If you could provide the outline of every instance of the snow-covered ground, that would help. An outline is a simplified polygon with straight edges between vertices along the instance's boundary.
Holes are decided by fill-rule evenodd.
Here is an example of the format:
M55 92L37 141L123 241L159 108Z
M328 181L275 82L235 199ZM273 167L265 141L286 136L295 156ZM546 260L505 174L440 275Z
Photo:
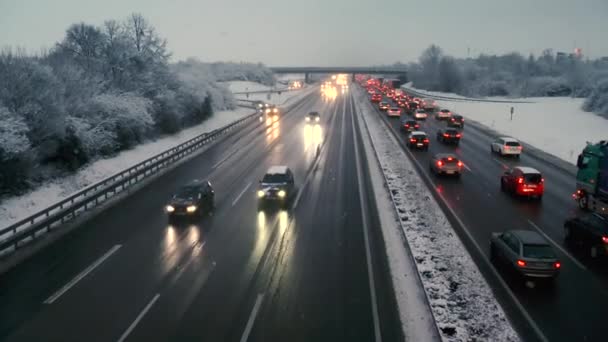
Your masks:
M498 103L437 100L438 104L443 108L447 108L465 117L506 135L514 137L537 148L571 163L575 165L578 154L585 146L587 141L595 142L608 139L608 119L589 112L585 112L581 108L584 99L565 97L538 97L540 98L508 99L513 100L529 101L531 103ZM446 93L421 91L420 92L434 95L454 97L460 97L459 95ZM512 106L514 110L513 119L510 118L510 110ZM504 100L508 98L493 97L488 99Z
M495 298L488 284L483 277L436 201L417 173L414 166L393 136L387 133L387 129L367 101L365 96L357 96L357 105L369 130L372 142L386 179L407 242L417 264L417 268L442 337L446 341L518 341L519 337L512 327L503 310Z
M216 112L212 117L199 125L184 130L174 135L164 137L137 146L132 149L124 151L111 158L98 160L82 168L75 174L51 181L23 195L2 199L0 207L0 228L4 228L17 221L51 205L91 184L102 180L116 173L155 155L162 151L184 142L198 135L222 127L251 113L253 109L243 108L237 108L236 110ZM290 91L273 97L277 104L287 105L309 92L303 91ZM252 82L235 82L235 90L247 83L247 87L259 86L269 88Z

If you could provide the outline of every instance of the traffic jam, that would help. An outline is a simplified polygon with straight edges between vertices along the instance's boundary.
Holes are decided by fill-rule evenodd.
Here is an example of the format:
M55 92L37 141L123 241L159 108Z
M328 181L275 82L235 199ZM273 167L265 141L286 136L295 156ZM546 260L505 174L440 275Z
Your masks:
M368 76L359 76L356 81L367 91L371 103L380 113L384 113L389 126L395 126L395 120L399 120L398 134L413 158L419 153L428 153L430 145L436 143L452 149L456 152L461 140L465 138L465 118L447 108L439 107L435 99L419 97L417 92L409 93L401 87L401 81L397 79L372 78ZM573 196L580 209L576 217L569 218L563 223L564 243L580 250L587 256L594 258L608 255L608 140L588 144L578 157L576 179L571 182L577 184ZM545 282L552 285L560 273L562 266L554 246L545 235L533 230L517 228L493 234L488 242L490 258L494 265L515 276L516 280L534 287L536 283ZM502 193L515 199L527 199L523 203L540 203L545 193L545 180L541 172L533 167L511 163L496 181ZM453 177L457 182L466 167L466 155L463 149L458 149L460 157L455 153L437 153L429 157L429 171L433 177ZM510 160L518 164L524 150L521 142L513 137L495 137L488 148L491 155L499 160ZM439 126L429 124L427 120L434 120Z

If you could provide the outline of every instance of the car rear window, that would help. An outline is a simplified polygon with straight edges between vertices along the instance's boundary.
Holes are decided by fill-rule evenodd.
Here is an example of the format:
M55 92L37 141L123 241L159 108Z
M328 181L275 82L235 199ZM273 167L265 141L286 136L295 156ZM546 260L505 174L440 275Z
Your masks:
M263 179L262 182L263 183L286 183L287 181L287 176L284 174L266 174Z
M443 157L445 158L442 158L442 161L447 164L454 164L458 163L458 159L453 157L451 158L447 157Z
M449 129L444 132L451 135L458 134L458 131L454 129Z
M552 248L548 245L523 245L523 256L527 258L548 259L552 259L557 258Z
M451 117L455 120L460 120L464 117L458 115L454 115Z
M441 112L445 113L449 113L450 111L446 109L442 109L444 110L441 110Z
M519 142L509 141L504 144L507 146L520 146L520 143Z
M397 111L400 109L397 107L392 107L389 109Z
M536 174L533 173L529 174L524 174L524 178L526 183L538 184L541 183L542 179L542 178L541 174Z
M426 135L420 134L415 134L417 135L412 135L412 138L421 139L427 138L426 137Z

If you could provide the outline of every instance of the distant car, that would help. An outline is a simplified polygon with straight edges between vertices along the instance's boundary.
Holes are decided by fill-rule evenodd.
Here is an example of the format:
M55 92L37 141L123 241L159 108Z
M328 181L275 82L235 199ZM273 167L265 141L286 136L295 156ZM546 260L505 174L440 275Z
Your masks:
M370 88L369 87L368 92L370 95L376 94L375 93L376 91L374 90L376 89Z
M540 278L555 279L559 274L562 265L549 242L541 235L535 231L523 230L512 230L502 233L492 233L490 244L490 252L492 260L496 263L505 265L524 278Z
M390 107L387 111L387 115L390 117L400 117L401 115L401 108L397 107Z
M453 175L460 176L462 173L462 169L464 165L458 158L455 154L437 154L430 160L430 169L436 174L441 175L439 174Z
M428 116L428 115L424 109L417 109L414 114L414 118L418 120L426 120Z
M446 129L439 129L437 132L437 140L447 144L449 143L457 145L459 145L462 136L461 132L453 128L448 128Z
M447 121L448 128L449 127L456 127L463 128L464 126L464 119L461 115L453 114Z
M268 204L274 203L283 208L287 207L289 201L295 194L295 185L294 176L291 170L286 166L271 166L268 170L260 182L257 193L258 201L258 207L261 208Z
M268 115L274 116L275 115L279 115L279 110L277 106L272 104L270 104L266 107L265 112Z
M380 94L373 94L371 97L371 102L373 102L378 103L382 101L382 95Z
M450 110L446 109L442 109L436 113L435 118L437 120L443 120L448 119L450 118L452 114Z
M419 107L418 103L413 101L410 101L408 104L408 110L410 113L414 113Z
M564 226L565 236L565 240L568 244L578 246L584 248L588 251L590 257L595 258L599 256L604 256L608 255L608 215L596 213L586 213L580 216L573 217L565 221Z
M518 157L521 155L523 148L519 141L513 138L507 137L500 137L491 143L491 152L498 153L502 156L511 155Z
M390 106L386 101L385 103L384 101L379 103L379 109L385 111L387 111L390 107Z
M318 112L314 111L313 112L309 112L304 120L308 123L316 123L320 122L320 115Z
M544 180L541 173L536 169L529 167L518 166L504 172L504 173L501 177L501 190L510 193L521 196L536 197L540 200L544 193Z
M420 124L415 120L404 120L401 125L401 129L407 132L416 131L420 128Z
M172 196L169 202L165 207L165 210L170 220L178 217L200 217L204 214L212 211L214 207L214 191L209 181L203 180L195 180L183 186Z
M407 102L405 100L401 100L397 102L398 107L399 107L403 109L407 109L408 107Z
M411 149L415 148L424 150L428 150L429 146L429 139L426 133L422 131L415 131L411 132L407 139L407 146Z
M436 103L434 100L430 99L423 99L421 102L421 107L427 111L431 112L435 110L436 110Z

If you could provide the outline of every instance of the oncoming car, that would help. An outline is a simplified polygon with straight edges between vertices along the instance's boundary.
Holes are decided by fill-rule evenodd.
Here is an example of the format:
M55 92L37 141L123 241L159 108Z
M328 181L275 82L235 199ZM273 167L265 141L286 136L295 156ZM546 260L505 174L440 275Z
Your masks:
M265 109L265 113L268 115L278 115L280 112L278 107L277 106L270 104L272 105L267 105L269 106Z
M496 263L504 264L519 275L525 278L547 278L551 280L558 276L561 268L561 263L558 259L551 245L545 238L535 231L523 230L511 230L503 233L492 233L490 244L490 252L492 260Z
M258 207L261 208L268 204L276 204L282 208L287 207L289 201L295 194L295 187L294 176L291 170L286 166L271 166L268 170L260 182L257 193L258 201Z
M452 154L437 154L430 160L430 168L435 174L442 175L440 174L460 176L462 173L462 169L464 165L458 158L458 157Z
M315 111L316 112L309 112L306 117L305 121L308 123L319 123L320 121L320 115L319 113Z
M182 186L172 197L168 204L164 208L170 220L178 217L200 217L203 215L212 211L214 207L214 191L209 181L203 180L194 180L186 185Z

